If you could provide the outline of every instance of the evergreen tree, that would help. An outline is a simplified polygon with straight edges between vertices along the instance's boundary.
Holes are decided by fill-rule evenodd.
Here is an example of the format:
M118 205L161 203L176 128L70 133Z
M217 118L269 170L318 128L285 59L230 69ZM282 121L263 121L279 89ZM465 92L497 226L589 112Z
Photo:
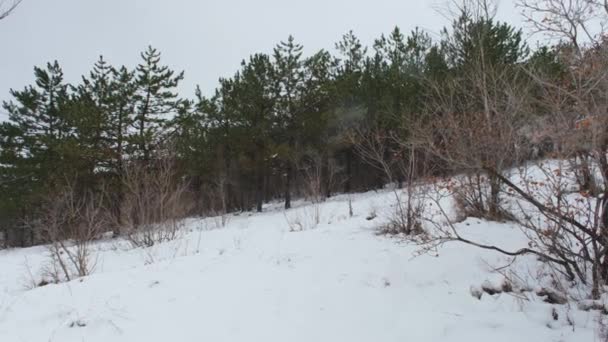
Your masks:
M73 163L66 158L67 152L65 141L74 133L65 114L66 105L69 101L68 86L64 83L62 70L57 62L48 63L46 69L35 67L34 72L36 78L35 85L25 87L22 91L10 90L14 100L3 103L3 107L9 114L9 121L0 125L0 185L4 194L0 203L0 216L10 225L17 225L18 221L28 215L32 215L41 199L52 190L54 186L72 173ZM24 231L20 230L20 245L32 243L36 239L32 234L27 238L23 235Z
M475 65L486 65L490 66L509 65L522 62L527 57L529 50L524 40L521 31L506 23L497 22L491 18L473 18L464 12L458 19L453 22L450 33L447 28L442 31L443 43L451 66L466 73L466 68Z
M339 54L336 71L334 95L336 103L335 114L328 124L328 129L334 133L328 139L334 153L343 155L345 167L344 191L348 193L352 191L353 165L355 156L349 131L362 121L365 108L364 104L366 95L363 91L363 79L366 64L367 50L353 32L349 30L335 46Z
M110 167L115 174L120 175L123 169L125 156L127 155L128 151L129 128L133 125L135 119L134 115L137 85L134 80L134 73L123 66L119 69L114 69L112 73L111 86L111 98L109 112L107 131L107 136L111 152Z
M183 71L177 74L166 66L160 65L160 53L149 45L147 50L141 54L142 63L137 66L135 76L135 82L137 89L134 98L135 102L134 111L135 109L134 124L137 133L131 136L134 151L136 155L146 161L150 159L151 150L162 140L165 132L167 120L171 119L170 115L175 115L180 102L175 89L184 76Z
M445 78L449 74L449 69L444 51L440 45L433 45L429 50L427 55L425 57L424 72L424 78L428 80L435 81L439 81Z
M339 96L344 106L351 107L358 105L361 100L360 95L361 79L364 67L365 59L367 52L367 48L362 45L359 39L355 35L351 30L343 36L341 41L335 44L340 56L337 62L336 78L337 88L336 96Z
M64 163L61 159L62 140L74 133L64 110L69 99L68 86L63 81L63 72L56 60L54 63L48 63L46 69L35 67L34 71L36 79L36 86L29 86L21 91L11 90L11 94L16 102L11 101L5 102L3 106L9 113L9 123L16 128L8 130L14 133L18 133L21 147L19 162L27 163L30 167L36 170L38 180L42 180L49 171L61 169Z
M262 212L264 175L266 171L267 160L270 156L269 149L272 143L271 137L276 97L274 86L274 68L268 55L257 54L250 57L248 62L243 61L240 83L241 92L239 101L241 102L240 116L242 132L247 138L245 140L247 153L253 164L254 172L255 193L256 211Z
M299 121L301 94L303 90L303 82L304 76L302 54L303 47L295 42L294 38L290 35L286 42L281 42L275 47L273 55L276 73L275 74L275 87L277 103L276 111L277 125L280 131L276 132L281 143L278 151L284 164L285 189L284 193L286 210L291 207L291 185L294 169L294 154L296 151L296 138Z
M111 107L113 102L112 91L112 76L115 71L101 56L95 64L88 77L82 77L82 84L77 87L75 94L72 98L69 113L70 119L77 132L79 146L87 160L89 174L109 168L110 149L108 133L111 122Z

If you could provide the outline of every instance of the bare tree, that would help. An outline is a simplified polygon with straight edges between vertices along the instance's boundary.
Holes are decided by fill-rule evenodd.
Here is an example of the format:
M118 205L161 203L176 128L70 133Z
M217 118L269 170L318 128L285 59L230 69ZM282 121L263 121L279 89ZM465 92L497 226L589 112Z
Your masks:
M229 208L228 207L228 186L230 182L228 176L225 172L221 172L217 175L217 179L214 183L214 191L212 191L208 199L209 203L212 207L211 210L211 214L214 215L219 216L220 220L220 224L223 228L227 224Z
M461 179L462 191L458 194L467 205L469 214L494 219L503 216L500 195L502 187L500 179L485 170L490 168L499 173L515 165L528 155L528 144L519 130L524 127L527 113L528 87L522 77L523 73L514 68L497 68L487 65L485 67L477 66L464 75L440 82L428 81L431 92L430 99L427 103L427 116L413 133L413 142L417 147L443 162L451 172L460 173L465 176ZM470 88L462 89L466 83Z
M35 219L28 223L32 228L50 242L49 247L51 262L47 270L53 281L58 282L88 275L94 270L95 262L90 249L91 243L96 239L108 228L110 221L110 212L105 208L106 193L103 187L97 194L90 191L78 193L74 182L70 181L46 199Z
M128 237L135 246L151 246L157 243L176 239L182 225L181 221L189 212L190 207L184 199L188 187L186 182L180 179L176 170L175 159L172 155L161 152L148 162L138 161L132 161L125 168L122 179L124 190L124 197L121 222L123 226L121 230L127 232Z
M518 6L522 9L522 13L526 21L532 29L534 33L539 33L545 35L550 38L560 41L565 40L574 47L576 54L581 55L585 43L592 44L602 38L599 32L603 32L603 28L606 23L606 16L608 13L608 1L604 0L518 0Z
M425 247L434 246L450 241L458 241L512 256L535 255L552 266L567 279L590 286L592 297L599 298L603 287L608 283L608 213L608 132L608 74L608 43L601 39L590 45L578 44L576 54L567 54L569 70L566 79L549 79L516 65L508 68L485 63L482 50L465 74L439 82L429 82L431 93L427 109L428 116L414 130L410 143L442 161L454 173L463 175L437 185L437 191L426 199L431 201L442 219L438 220L436 215L424 216L423 220L431 227L424 236ZM464 195L469 203L492 219L503 212L520 223L528 241L521 249L509 250L498 245L486 244L464 237L456 228L454 218L445 205L445 200ZM539 103L553 113L555 119L545 121L543 129L560 133L557 137L563 162L543 162L517 167L529 157L531 132L536 129L529 115ZM597 190L574 187L581 164L585 164L582 178L593 178L597 169L602 179ZM379 156L383 151L376 149L366 149L367 155ZM539 98L532 97L532 88L542 91ZM512 170L520 170L516 182L511 176ZM577 113L585 113L583 120L576 120ZM506 201L510 205L509 212L502 206ZM580 156L585 156L584 163L578 161ZM378 161L380 167L392 169ZM575 0L562 2L577 4ZM407 146L407 140L400 145Z
M580 278L590 273L593 297L600 296L601 288L608 283L608 161L606 155L608 151L608 46L604 29L608 19L608 2L595 0L548 0L544 1L519 1L528 21L538 32L564 42L558 51L561 64L566 66L563 77L557 80L547 79L541 75L530 73L544 93L540 100L545 107L550 108L555 118L562 123L550 122L555 127L562 126L561 145L561 157L569 161L569 167L579 187L568 192L555 187L551 193L554 205L549 208L533 205L552 222L553 231L566 232L571 240L577 241L576 250L568 250L563 243L556 248L573 263L572 267ZM553 170L540 166L544 173L550 175ZM547 203L542 199L534 198L541 204ZM573 199L577 204L573 209Z
M359 129L350 131L350 140L357 154L367 163L383 173L389 183L400 184L392 189L395 200L395 210L388 223L383 229L385 233L396 234L402 233L407 234L416 234L421 232L420 217L424 209L424 203L422 189L415 183L425 175L426 167L424 160L418 159L418 151L411 141L403 138L397 130L388 132L379 130L365 130ZM401 180L405 181L405 189L401 189ZM413 129L413 123L409 123L409 129Z
M528 163L520 168L515 181L505 170L508 164L495 159L488 162L486 158L499 156L504 161L518 161L518 145L526 143L520 127L526 127L528 120L519 120L511 115L527 112L526 107L530 99L523 90L510 86L510 82L501 82L499 89L512 95L500 97L516 103L502 106L503 110L493 110L490 122L494 130L485 127L483 116L474 117L471 122L448 113L435 120L433 127L441 139L428 138L433 135L427 131L419 136L422 146L426 146L436 155L444 159L451 165L473 168L488 177L497 179L504 188L503 194L511 204L510 218L519 221L528 240L526 246L516 250L507 250L498 245L489 245L465 238L456 230L452 219L438 201L435 202L445 220L445 225L436 224L430 239L436 242L458 241L493 250L512 256L531 254L550 264L569 281L575 281L589 286L592 298L599 298L603 286L608 283L608 205L606 200L608 193L608 163L605 156L608 151L608 106L606 78L603 71L608 65L603 45L584 50L576 65L577 79L588 85L583 88L572 86L573 82L553 82L532 74L544 92L537 100L554 113L555 120L549 120L544 123L549 131L562 131L558 138L563 146L560 152L561 161ZM585 177L595 177L598 169L601 180L595 190L576 185L581 164L578 158L582 152L587 157L584 171L590 173ZM593 115L576 125L574 114L582 110ZM474 146L483 146L489 150L490 156L479 153ZM452 187L449 183L439 193L453 194ZM563 121L569 122L564 132Z

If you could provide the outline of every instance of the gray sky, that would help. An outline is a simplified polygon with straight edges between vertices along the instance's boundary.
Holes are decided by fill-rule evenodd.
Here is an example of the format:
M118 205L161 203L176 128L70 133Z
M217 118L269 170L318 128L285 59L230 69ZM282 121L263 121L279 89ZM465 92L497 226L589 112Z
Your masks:
M340 39L341 35L351 29L368 46L382 33L388 33L396 24L406 32L418 26L435 36L448 22L435 8L445 4L445 0L299 0L219 0L215 1L173 0L24 0L13 14L0 22L0 101L9 99L9 88L19 89L33 82L33 67L57 59L63 68L67 82L77 81L82 74L86 74L101 53L114 66L125 65L132 68L139 60L139 53L150 43L162 52L164 62L173 68L186 71L186 79L180 87L181 96L192 97L195 87L198 83L205 94L211 94L219 77L233 75L242 59L255 52L271 52L274 45L291 34L304 46L306 54L322 48L333 50L334 43ZM497 18L521 26L522 21L512 0L501 0ZM6 117L0 112L0 119Z

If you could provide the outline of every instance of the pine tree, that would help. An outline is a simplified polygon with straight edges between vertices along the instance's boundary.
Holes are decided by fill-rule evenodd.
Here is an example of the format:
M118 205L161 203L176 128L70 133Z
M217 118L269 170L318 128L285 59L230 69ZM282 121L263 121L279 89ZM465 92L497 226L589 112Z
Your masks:
M271 136L274 119L273 117L276 99L274 85L274 68L268 56L263 54L257 54L250 57L248 62L243 61L240 82L240 101L242 105L240 112L240 116L242 127L242 132L246 137L246 148L248 156L253 162L254 174L256 211L262 212L264 177L267 165L267 160L270 156L269 149L271 142Z
M95 64L88 77L82 77L82 84L77 87L76 94L72 97L70 109L69 113L72 124L76 127L79 143L79 147L88 160L88 167L91 174L109 168L110 148L108 132L111 124L111 108L114 100L112 96L112 76L115 72L114 68L110 66L101 55L99 59Z
M277 102L277 118L278 122L277 127L281 130L277 133L282 144L278 151L282 158L284 166L285 189L284 193L286 210L291 207L291 185L294 169L293 162L297 139L296 140L300 108L298 107L302 91L304 74L302 56L302 45L295 43L295 40L291 34L286 42L281 42L275 47L273 56L276 71L275 76L275 87Z
M474 18L464 12L452 25L450 33L447 28L442 31L443 43L451 67L466 73L467 67L476 66L489 66L512 65L523 61L529 55L529 49L523 38L521 31L506 23L497 22L491 18Z
M351 107L356 106L360 100L360 95L361 79L364 67L365 59L367 52L367 48L362 46L360 41L351 30L347 34L343 35L342 40L334 45L340 54L340 59L337 60L338 65L336 73L337 91L336 95L340 97L340 101L347 107Z
M328 51L321 50L304 61L305 71L304 89L302 99L301 140L300 144L304 150L308 151L305 155L309 163L308 167L316 168L317 172L313 177L318 177L317 182L316 194L312 195L328 197L331 195L331 179L333 170L330 170L330 158L334 151L334 142L333 137L336 133L336 106L340 101L336 99L337 89L335 79L337 71L337 62ZM311 176L309 171L308 179Z
M344 192L348 193L352 191L352 184L355 153L352 144L350 130L358 125L362 121L365 109L365 99L367 94L363 93L365 67L366 67L367 50L353 32L349 30L335 46L339 54L335 79L335 94L337 105L334 121L328 123L335 133L330 139L334 139L331 144L336 152L343 155L345 168Z
M16 102L10 101L4 103L3 107L9 112L9 123L17 128L11 132L19 132L21 141L21 162L27 162L32 168L36 168L41 180L48 170L56 170L62 166L61 153L61 141L73 133L65 112L65 108L69 98L68 93L68 87L63 81L63 72L57 61L48 64L46 69L35 67L36 86L28 86L23 91L10 90Z
M107 136L112 154L110 160L110 167L116 175L121 175L124 167L124 160L128 152L128 147L129 129L133 124L135 118L133 114L135 109L135 97L137 86L134 80L134 72L130 71L124 66L119 69L114 69L112 73L111 86L109 115L108 119L109 123L107 127Z
M57 62L48 63L46 69L35 67L34 72L36 78L35 85L27 87L20 91L10 90L14 100L3 103L3 107L9 114L9 121L0 124L0 188L4 192L0 202L0 217L11 226L20 227L19 221L28 215L35 213L36 205L54 186L72 173L74 164L66 158L68 150L64 140L73 136L73 130L69 125L65 110L69 101L68 86L64 83L62 70ZM22 228L17 239L20 245L26 245L34 242L33 232L26 237Z
M449 68L446 59L445 53L440 45L433 45L429 50L425 58L424 75L426 80L437 81L443 80L447 76L449 72Z
M142 63L137 66L135 76L135 82L137 86L137 91L134 98L135 102L135 109L134 125L137 132L131 137L135 154L147 162L154 147L162 141L166 126L167 120L176 113L180 100L175 90L184 76L183 71L177 74L166 66L160 65L160 53L149 45L147 50L141 54Z

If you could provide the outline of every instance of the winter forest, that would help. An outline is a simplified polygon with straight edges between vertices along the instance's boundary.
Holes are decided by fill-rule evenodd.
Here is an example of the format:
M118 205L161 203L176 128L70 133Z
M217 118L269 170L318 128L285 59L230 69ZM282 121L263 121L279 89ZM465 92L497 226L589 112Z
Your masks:
M509 293L520 300L551 306L548 321L564 322L559 335L536 335L534 340L607 341L608 331L604 316L608 311L608 34L608 2L597 0L519 0L518 8L535 40L522 29L494 18L498 4L490 0L463 0L448 3L450 22L436 38L419 28L407 33L397 27L365 45L354 30L337 35L334 49L305 54L298 38L288 34L270 53L253 53L234 66L234 73L220 79L214 94L180 94L177 89L188 70L173 70L164 63L162 52L150 45L141 52L139 65L118 65L102 56L78 82L66 82L60 60L34 67L29 86L10 90L10 99L1 104L9 119L0 123L0 248L7 252L40 248L44 251L45 276L32 275L33 287L68 282L95 274L102 244L124 244L124 250L163 248L176 241L196 241L183 237L193 220L215 220L218 230L228 230L237 219L275 217L289 234L310 233L337 224L328 214L342 204L344 220L369 227L367 240L380 236L383 246L397 252L406 268L412 253L418 261L452 247L456 259L461 250L510 260L508 271L496 266L491 273L503 275L497 283L464 284L467 301ZM20 2L0 1L0 24L19 8ZM367 196L381 196L383 205L362 209ZM77 318L71 325L87 330L95 321ZM488 226L478 234L469 232L471 221ZM517 238L490 231L507 225ZM0 333L16 331L16 325L3 325L0 310ZM398 280L384 280L384 287L399 286ZM159 262L146 251L146 265ZM393 334L376 340L397 340ZM587 321L589 331L579 325Z

